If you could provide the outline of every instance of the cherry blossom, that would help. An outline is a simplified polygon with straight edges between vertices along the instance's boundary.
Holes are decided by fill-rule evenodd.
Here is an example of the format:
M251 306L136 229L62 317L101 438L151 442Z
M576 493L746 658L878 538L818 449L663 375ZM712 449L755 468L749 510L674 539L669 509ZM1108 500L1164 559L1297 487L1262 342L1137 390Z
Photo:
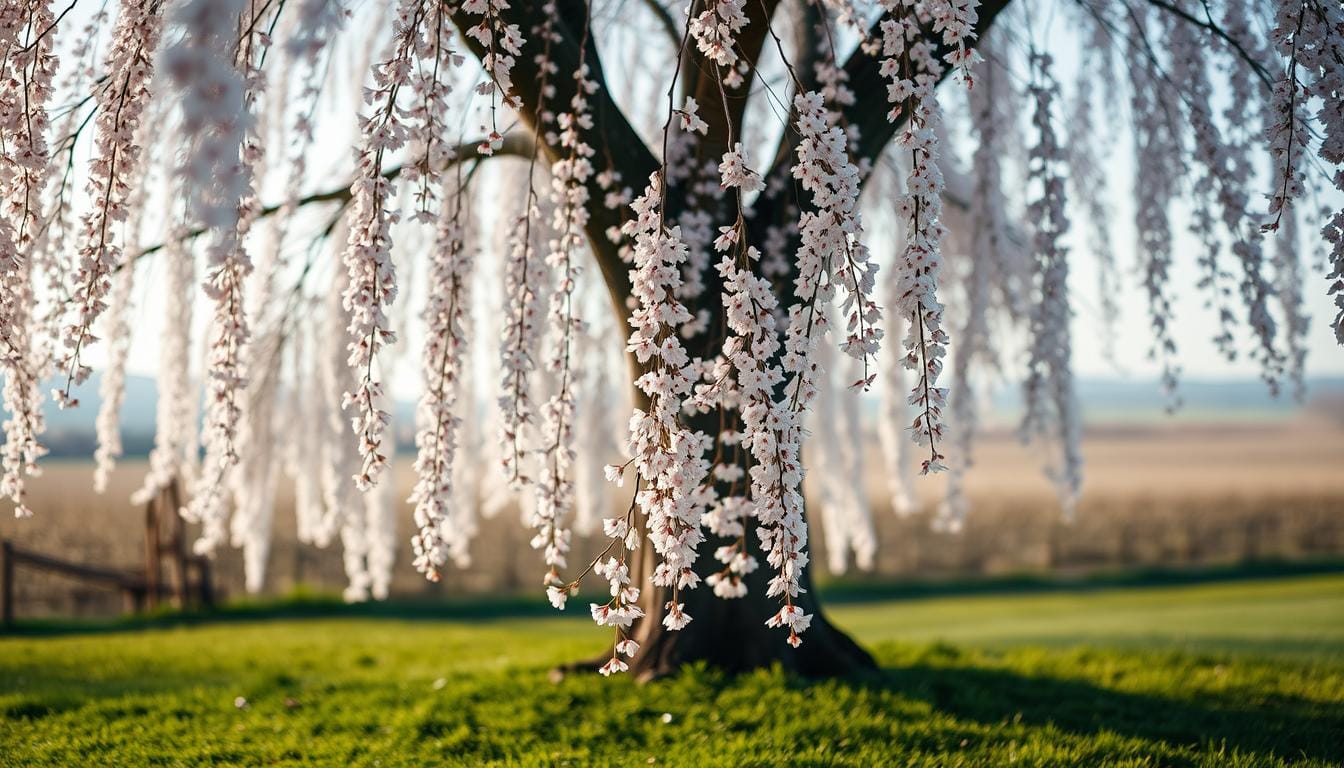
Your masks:
M187 166L181 170L190 198L191 218L210 229L205 294L215 305L208 334L209 382L203 443L206 451L202 480L185 512L188 519L203 523L202 535L195 546L199 553L211 553L226 537L225 523L227 514L223 485L227 474L239 461L236 445L241 394L246 385L244 366L245 350L250 334L242 297L245 278L252 268L239 233L241 202L250 195L251 179L242 151L250 118L245 107L245 81L228 52L230 36L245 8L240 0L221 2L192 0L176 8L171 21L183 30L182 38L165 52L165 68L182 101L182 131L187 144Z
M415 521L419 530L412 539L416 568L432 581L439 580L439 569L448 559L456 543L456 532L452 528L449 508L454 496L454 466L458 444L457 434L462 421L458 402L463 379L466 348L469 342L465 333L474 260L464 241L462 203L460 197L444 214L439 225L430 277L433 284L443 288L430 293L424 314L428 328L423 359L425 390L419 402L416 469L418 480L410 499L415 506Z
M1072 349L1071 328L1072 312L1069 301L1067 248L1062 241L1070 226L1065 210L1066 191L1063 173L1063 150L1056 137L1052 109L1058 98L1058 86L1051 72L1053 63L1049 55L1033 52L1031 59L1032 77L1030 92L1034 105L1032 122L1038 138L1030 150L1030 178L1040 191L1030 204L1030 214L1036 223L1034 236L1035 266L1034 275L1036 302L1031 315L1031 343L1024 397L1026 409L1020 430L1025 438L1053 429L1061 457L1049 472L1056 483L1066 518L1074 514L1082 483L1080 446L1081 428L1070 363Z
M51 96L56 63L49 28L55 24L52 3L36 0L8 3L0 13L0 49L6 53L0 80L0 130L5 147L0 164L0 374L5 379L2 393L4 446L0 451L0 494L14 502L16 517L31 516L25 497L25 477L38 474L37 460L46 452L38 440L44 428L40 390L42 372L38 366L32 248L37 236L42 193L48 168L47 130L49 121L46 105Z
M53 393L63 408L79 404L71 395L72 386L85 382L91 371L81 360L81 354L94 340L91 327L107 306L104 300L111 290L110 272L122 266L122 248L116 240L117 223L126 220L128 214L127 197L133 187L128 181L142 149L134 140L139 123L149 103L156 46L163 26L162 2L123 5L105 62L105 70L113 73L111 87L98 90L96 160L92 163L87 192L96 204L84 215L79 243L78 269L73 277L74 293L78 298L76 317L63 330L64 357L60 362L65 374L64 386ZM186 40L171 49L166 63L175 82L207 75L195 68L208 66L201 60L186 53L191 44ZM198 12L198 3L188 3L179 12L181 21L190 31L205 33L204 24L216 20ZM204 106L188 100L185 109L192 110Z

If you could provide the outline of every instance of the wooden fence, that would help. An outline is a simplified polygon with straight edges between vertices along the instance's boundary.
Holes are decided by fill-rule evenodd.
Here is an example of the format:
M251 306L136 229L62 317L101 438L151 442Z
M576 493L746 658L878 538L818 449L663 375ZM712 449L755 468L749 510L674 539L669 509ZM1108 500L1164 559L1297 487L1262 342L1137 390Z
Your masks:
M143 571L104 567L68 561L19 547L9 540L0 541L0 623L9 628L15 621L16 578L18 567L47 571L121 591L128 613L157 608L165 598L176 608L213 606L215 598L212 582L211 562L208 558L188 555L186 525L178 513L181 503L180 487L175 481L145 505L145 561Z

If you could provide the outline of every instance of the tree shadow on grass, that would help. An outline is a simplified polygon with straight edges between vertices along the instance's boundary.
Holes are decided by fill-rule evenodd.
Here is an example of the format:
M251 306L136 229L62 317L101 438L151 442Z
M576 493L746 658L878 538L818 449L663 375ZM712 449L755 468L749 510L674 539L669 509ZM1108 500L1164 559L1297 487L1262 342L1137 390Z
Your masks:
M1200 692L1184 699L1118 691L1079 680L1027 675L1006 669L920 664L884 667L881 672L852 684L877 692L884 692L926 702L934 709L950 716L991 726L1007 722L1019 722L1038 727L1051 725L1062 731L1088 736L1106 733L1199 750L1224 748L1266 757L1272 754L1287 760L1309 758L1335 763L1344 762L1344 704L1332 705L1295 696L1273 695L1256 702L1237 699L1235 690L1225 696Z

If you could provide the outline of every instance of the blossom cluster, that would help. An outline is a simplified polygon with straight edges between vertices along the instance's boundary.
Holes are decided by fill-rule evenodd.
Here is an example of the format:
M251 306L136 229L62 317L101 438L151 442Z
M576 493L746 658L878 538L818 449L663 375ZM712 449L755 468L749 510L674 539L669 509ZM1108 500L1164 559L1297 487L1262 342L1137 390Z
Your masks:
M174 481L188 480L193 473L196 450L196 390L192 387L190 349L193 309L192 294L195 266L193 255L184 248L187 235L185 226L180 223L169 228L165 239L164 330L159 346L159 353L154 445L149 454L149 468L141 488L131 498L136 503L146 503L171 486Z
M1112 226L1114 215L1111 199L1113 192L1105 164L1113 150L1113 142L1104 135L1108 124L1098 124L1099 117L1113 124L1117 121L1111 111L1097 109L1106 83L1116 81L1115 46L1109 29L1099 20L1093 19L1086 32L1087 43L1081 52L1068 121L1070 128L1066 148L1069 167L1070 195L1083 215L1080 220L1086 231L1086 244L1097 265L1096 289L1101 319L1100 341L1103 353L1108 359L1114 357L1120 320L1118 294L1121 287ZM995 54L985 49L990 39L981 44L981 52L992 61ZM993 64L985 68L987 73L994 71Z
M1235 359L1232 330L1235 320L1228 302L1231 294L1230 277L1218 262L1223 250L1217 227L1218 221L1215 211L1219 203L1218 189L1226 172L1226 153L1220 130L1214 121L1210 100L1212 90L1205 55L1208 48L1200 44L1193 26L1174 16L1168 16L1166 32L1172 53L1170 78L1182 91L1194 140L1192 176L1190 185L1191 211L1188 227L1200 242L1201 252L1198 260L1202 271L1200 286L1208 291L1208 304L1218 316L1219 330L1214 339L1215 346L1228 359ZM1239 235L1234 223L1232 235Z
M543 326L544 287L549 277L546 262L538 255L533 233L541 214L536 198L529 192L522 211L511 224L503 270L505 316L499 350L500 386L497 400L500 419L498 434L502 469L510 487L516 490L531 484L534 479L528 473L528 456L531 432L536 426L531 390L531 382Z
M470 287L474 260L464 241L461 213L462 199L458 196L440 220L429 275L431 286L424 314L427 328L422 364L425 387L418 406L417 456L415 464L418 480L409 500L415 505L414 518L418 531L412 537L415 567L431 581L439 580L439 569L459 544L450 524L449 506L453 500L454 465L461 422L458 402L465 378L471 374L464 367L468 339L465 330L471 299Z
M246 385L244 356L250 333L243 303L244 282L252 264L240 241L240 201L250 194L251 178L242 154L250 118L245 106L245 82L231 55L235 33L246 4L240 0L191 0L175 8L172 21L183 30L181 38L165 52L165 67L182 103L182 131L188 145L186 167L181 170L184 184L189 191L192 219L210 230L204 291L215 307L208 338L209 381L203 442L206 450L204 479L184 514L191 520L203 522L202 538L196 543L197 552L208 553L227 537L224 524L227 512L223 488L225 476L239 461L236 446L241 394Z
M815 257L818 277L824 271L829 286L838 286L845 294L839 307L846 332L840 350L863 363L864 375L853 386L866 389L875 377L866 370L878 350L883 333L879 325L881 313L874 297L877 265L870 261L867 247L861 242L862 226L858 208L860 171L848 158L846 133L834 121L833 115L819 93L811 92L795 98L794 104L799 140L793 174L818 210L805 212L799 220L801 242L799 275L795 282L800 296L818 283L804 273L811 270Z
M1131 47L1135 54L1131 105L1135 120L1136 201L1135 220L1144 288L1148 299L1148 313L1152 336L1150 355L1161 364L1161 381L1169 411L1179 406L1177 388L1181 371L1172 326L1173 321L1170 273L1173 246L1169 207L1178 190L1179 177L1185 171L1179 140L1163 106L1160 74L1155 63L1141 53L1138 41L1146 33L1147 13L1141 9L1130 17Z
M33 243L30 257L33 284L42 286L48 296L63 295L67 289L67 271L73 260L69 256L69 242L76 225L74 198L75 176L66 172L76 144L72 141L58 140L57 151L48 153L45 200L47 207ZM81 37L62 60L71 64L55 89L57 93L79 93L85 91L97 75L98 43L103 38L102 30L110 15L104 7L92 15L81 31ZM58 352L67 308L64 302L50 302L44 307L40 301L32 311L32 333L36 357L31 367L35 371L49 371ZM79 132L87 116L77 109L67 109L62 120L52 126L54 137L69 137ZM34 117L46 119L40 111L35 111Z
M703 7L702 11L689 20L689 33L695 40L699 51L720 67L730 69L724 83L730 87L735 87L743 81L734 66L739 58L736 48L736 35L749 23L744 11L746 0L709 0Z
M36 358L32 247L37 238L41 196L50 162L45 134L49 123L46 105L51 96L56 63L49 27L55 23L51 3L40 0L7 3L0 11L0 49L6 53L0 72L0 133L4 138L4 151L0 161L0 375L4 380L0 403L5 414L3 428L4 444L0 451L0 494L14 502L16 517L28 517L31 513L25 502L25 476L38 474L37 461L45 452L38 439L44 427L40 389L42 374L33 364Z
M680 266L688 255L679 227L665 228L662 218L662 179L655 173L641 196L631 204L636 217L625 223L622 231L633 240L633 263L630 278L635 305L626 349L645 370L634 382L646 401L644 408L636 408L630 420L628 448L641 484L634 500L645 518L649 539L659 559L654 569L652 583L672 590L662 623L671 630L681 629L692 619L678 600L679 591L696 587L701 579L694 569L698 545L705 539L699 524L702 502L698 492L709 469L703 455L710 439L680 422L680 411L701 375L676 333L692 316L675 295L681 281Z
M534 58L539 76L537 101L534 106L537 119L533 132L533 148L526 175L526 188L521 211L514 217L508 230L503 278L505 319L502 330L499 351L500 393L497 399L499 416L498 437L503 475L510 489L519 490L533 482L526 468L531 432L535 427L531 389L532 374L535 369L542 327L540 322L549 274L546 261L537 254L536 234L543 229L540 198L536 186L535 173L543 131L554 122L554 113L545 106L547 96L555 94L552 79L559 70L551 58L552 48L561 37L555 29L556 12L554 4L549 2L543 6L544 18L532 29L533 39L541 44Z
M1069 302L1067 248L1062 241L1070 228L1065 209L1067 197L1063 172L1064 152L1057 139L1051 109L1058 96L1058 87L1051 73L1051 56L1033 52L1030 94L1034 104L1032 122L1039 139L1029 150L1029 182L1039 187L1041 196L1030 201L1028 214L1035 223L1034 237L1036 303L1031 314L1028 371L1024 391L1025 412L1021 426L1024 437L1054 429L1062 455L1058 466L1050 469L1059 490L1065 516L1072 516L1081 490L1081 421L1074 390L1071 363L1071 311Z
M634 621L645 616L639 605L640 589L631 581L630 572L624 553L636 549L640 543L637 529L626 519L609 519L604 522L604 534L622 547L620 557L609 557L594 564L594 571L609 584L610 599L605 603L590 603L590 614L597 625L614 627L616 631L612 656L598 671L605 676L629 670L628 663L620 657L633 658L640 645L629 637L629 631ZM555 585L547 589L557 607L563 607L564 595Z
M574 364L575 338L586 330L578 312L575 292L580 271L579 258L589 218L589 181L594 172L591 158L596 153L583 134L594 129L589 99L599 88L580 50L580 66L574 74L575 88L567 110L557 115L557 133L550 137L565 155L551 166L552 236L545 261L555 276L548 311L552 339L546 366L557 382L556 390L543 407L543 445L535 511L531 523L538 530L530 545L542 551L547 568L546 584L561 584L560 570L566 567L571 535L565 525L575 504L575 389L580 372Z
M1214 162L1224 162L1226 167L1212 174L1219 183L1217 195L1223 224L1233 238L1231 249L1241 269L1239 291L1249 325L1258 342L1250 355L1259 362L1263 377L1272 382L1276 380L1280 359L1276 339L1277 323L1268 308L1274 291L1265 273L1266 255L1259 227L1250 224L1261 217L1261 212L1252 209L1249 191L1256 171L1252 150L1260 137L1245 118L1247 111L1257 109L1264 116L1268 116L1267 101L1253 64L1266 58L1263 43L1252 28L1252 15L1244 0L1234 0L1226 5L1221 22L1230 42L1223 45L1234 64L1228 73L1228 84L1232 92L1246 95L1226 105L1222 113L1227 136ZM1252 57L1252 62L1243 61L1242 51ZM1197 134L1196 142L1210 140ZM1197 155L1205 155L1205 151L1197 149Z
M943 408L946 403L946 389L937 385L949 339L943 327L943 306L936 295L943 261L942 246L945 230L941 220L944 179L938 164L938 131L941 118L935 87L944 70L923 35L913 0L899 0L899 15L881 22L882 74L889 79L888 100L893 106L888 119L906 118L908 126L897 136L897 144L911 154L911 169L906 182L906 192L898 202L898 213L906 223L906 250L897 258L891 279L896 281L896 310L909 319L909 331L904 344L906 366L919 374L909 399L917 414L911 426L915 443L928 447L929 456L921 462L923 474L947 469L937 444L944 438ZM950 25L947 32L956 37L958 27Z
M503 138L498 129L495 96L497 90L506 106L517 109L522 106L521 100L514 92L512 70L525 42L518 26L504 22L501 14L511 7L507 0L467 0L460 5L463 12L482 17L479 23L465 30L466 35L476 40L487 50L481 61L488 78L476 88L478 94L491 96L490 108L491 122L487 136L479 145L478 150L482 155L491 155L501 147ZM554 8L542 12L553 15Z
M433 223L436 217L437 193L443 185L441 173L454 160L455 150L448 142L449 98L452 92L452 69L463 64L464 58L454 47L454 27L447 3L435 2L425 10L421 30L414 36L414 55L418 62L407 73L406 83L412 92L411 104L400 114L406 125L414 159L402 171L401 176L409 184L415 184L415 220L424 223Z
M923 7L930 20L930 31L940 36L943 45L951 49L943 57L944 61L952 67L966 72L969 78L969 67L978 61L980 57L974 49L967 48L967 44L974 40L978 14L979 0L924 0ZM908 8L915 4L909 0L902 0ZM888 5L894 0L885 0Z
M798 646L812 618L792 602L801 592L800 579L807 562L807 527L802 506L802 416L817 396L822 372L814 354L830 328L828 306L842 285L847 294L840 310L845 313L848 336L840 348L854 358L865 361L876 352L881 336L877 306L872 297L875 267L867 262L867 250L859 240L862 229L858 209L859 172L848 157L846 136L817 91L798 94L792 103L799 140L791 175L810 196L814 209L802 213L798 227L800 240L794 282L795 303L788 308L788 322L778 374L756 371L738 383L744 394L742 411L746 437L756 463L749 469L758 528L767 561L776 573L767 584L768 597L783 597L784 606L766 622L769 626L788 628L790 645ZM767 406L750 392L758 387L771 388L777 375L785 382L782 399ZM755 292L768 291L768 282L749 285ZM876 374L867 375L854 385L866 387Z
M1308 0L1292 0L1277 4L1271 38L1274 45L1287 60L1283 75L1273 83L1269 112L1272 118L1265 131L1273 164L1273 189L1269 196L1268 214L1275 218L1264 225L1265 230L1277 230L1285 209L1303 195L1305 179L1304 157L1310 139L1303 102L1306 98L1298 70L1300 56L1310 56L1313 41L1302 33L1309 33L1308 18L1315 16L1308 11L1313 4Z
M108 362L99 384L99 410L95 425L97 444L95 451L94 491L100 493L105 491L116 460L123 451L119 416L124 399L125 372L130 343L131 290L134 282L134 266L128 262L116 277L108 313L112 327L108 342Z
M77 406L78 400L71 397L71 387L86 380L91 371L81 360L81 353L96 339L92 334L94 323L106 308L105 299L111 290L111 272L122 265L122 250L115 238L118 223L126 220L128 213L127 198L133 189L129 179L143 149L135 143L136 130L149 103L155 51L163 24L161 2L122 5L104 67L111 75L111 87L99 89L94 158L91 164L87 191L94 204L83 217L72 293L77 297L75 318L63 329L64 356L61 363L66 375L65 386L54 393L61 407ZM189 68L201 60L181 55L171 55L167 63L175 83L198 75ZM185 22L193 6L188 4L180 12ZM185 42L172 49L182 52ZM201 105L188 103L186 109Z
M1317 155L1330 167L1330 183L1339 191L1344 192L1344 103L1344 41L1339 30L1344 29L1344 10L1336 3L1313 0L1278 0L1269 39L1288 61L1283 76L1274 86L1272 109L1274 118L1266 131L1275 165L1275 187L1270 196L1270 215L1277 217L1265 227L1276 230L1285 210L1303 191L1303 166L1311 133L1305 118L1308 99L1320 105L1315 115L1321 134ZM1329 246L1329 290L1339 311L1331 322L1337 339L1344 345L1344 207L1331 213L1321 232Z
M353 385L357 374L348 363L348 347L344 330L348 323L348 314L343 305L343 297L350 278L347 270L333 269L324 302L322 319L315 330L319 343L314 351L317 358L317 376L323 405L318 426L322 438L317 442L320 449L320 485L323 511L321 519L308 527L314 541L323 546L337 536L342 546L342 560L348 583L343 597L350 603L368 599L371 581L367 567L367 527L366 500L373 495L361 491L349 480L362 463L358 447L348 437L350 427L340 408L345 393ZM333 238L333 247L339 250L344 239L339 231Z
M262 251L251 270L257 288L250 298L244 283L231 298L243 302L252 297L254 305L249 309L245 302L238 312L247 315L251 328L262 329L255 339L250 338L242 353L242 367L248 374L236 399L238 429L233 441L239 458L225 478L235 507L229 522L229 544L242 550L245 589L256 593L263 585L271 545L277 480L275 421L280 372L274 364L286 340L279 324L266 327L266 312L273 307L274 282L281 260L279 243ZM244 127L239 169L244 194L238 200L233 247L242 253L262 209L258 191L266 176L265 125L261 108L262 97L267 91L267 78L262 65L273 40L265 30L267 9L250 1L239 22L247 25L237 44L236 65L243 79L243 114L249 117ZM213 513L205 526L207 535L198 542L198 549L214 548L223 535ZM207 474L207 480L213 488L215 480Z
M390 206L394 185L383 172L384 156L404 147L411 131L396 98L402 87L413 87L411 74L423 36L421 27L426 23L427 0L402 0L398 7L390 53L372 69L374 86L364 97L374 108L373 115L361 117L361 140L357 155L356 177L351 189L351 223L343 260L349 278L342 301L349 318L349 365L357 371L354 388L343 394L342 409L355 409L351 421L363 463L353 479L361 491L372 487L388 461L381 444L391 415L382 408L383 388L375 370L379 350L397 340L386 311L397 295L395 269L391 254L391 228L401 214ZM444 16L436 16L441 23L448 23Z
M248 347L248 382L241 401L242 415L238 437L240 462L230 474L229 481L234 503L234 511L230 521L230 545L242 549L245 590L255 594L263 589L271 546L280 466L276 460L278 400L280 392L281 366L273 364L286 341L280 324L262 329Z
M975 370L979 365L996 366L998 362L990 336L990 309L996 284L1002 292L1010 282L1009 237L1001 160L1008 142L1003 128L1008 73L994 60L983 66L975 88L969 94L975 134L978 141L972 160L974 180L970 203L973 230L971 239L970 268L964 280L964 320L958 332L958 342L952 349L953 386L948 400L952 418L948 438L951 448L946 494L932 523L933 529L956 533L962 529L969 507L964 491L965 476L973 464L974 441L979 421ZM985 49L991 42L986 39L980 48Z
M771 415L779 412L782 419L792 418L785 405L776 402L774 392L785 376L776 356L781 346L777 323L778 301L769 280L753 272L761 253L747 242L741 201L744 194L764 188L739 142L726 152L719 164L722 188L733 191L738 213L734 225L721 227L713 247L723 254L716 267L722 282L722 306L728 334L720 358L708 369L708 382L697 387L696 399L704 411L715 405L734 416L718 436L720 451L726 453L726 459L714 462L713 480L728 484L729 490L711 501L702 517L702 525L715 535L732 541L715 549L714 556L724 566L705 580L717 596L728 600L748 594L744 578L760 566L747 547L747 521L757 517L760 503L773 503L772 511L789 498L779 486L786 474L779 471L777 461L797 453L798 445L791 443L776 451L779 436ZM758 462L770 462L774 469L751 468L750 493L738 491L745 462L740 446Z

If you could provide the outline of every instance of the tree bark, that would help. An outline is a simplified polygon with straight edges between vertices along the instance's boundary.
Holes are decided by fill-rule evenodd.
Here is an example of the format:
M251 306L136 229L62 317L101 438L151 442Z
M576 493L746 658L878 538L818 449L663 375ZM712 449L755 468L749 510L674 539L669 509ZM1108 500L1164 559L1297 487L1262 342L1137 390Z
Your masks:
M749 591L744 598L721 599L706 585L680 592L679 597L694 620L682 630L669 631L660 623L671 591L648 582L657 559L647 541L637 554L631 574L642 587L640 606L647 617L635 624L632 635L641 648L630 664L630 672L637 680L646 681L670 675L684 664L702 663L734 674L779 665L783 670L810 677L848 676L876 670L877 664L870 654L828 620L812 586L809 568L800 580L805 591L794 603L813 616L810 628L800 636L804 643L796 649L786 644L787 630L767 627L765 621L780 609L779 598L766 598L766 584L772 572L758 546L750 547L762 566L745 578ZM702 545L698 569L704 576L721 566L711 555L718 543L712 539ZM748 530L749 542L756 539L754 530Z
M631 562L631 578L640 588L644 618L635 623L630 635L641 647L629 666L639 681L667 676L685 664L702 663L733 673L774 666L806 676L840 676L875 670L874 658L826 618L806 569L800 581L805 592L794 602L813 617L799 649L789 647L785 629L766 627L766 620L779 610L780 600L765 596L771 573L749 519L746 544L761 566L746 578L748 596L728 600L717 598L706 584L678 595L692 621L682 630L669 631L661 624L671 591L650 583L658 559L646 535ZM540 73L531 53L518 57L514 72L524 122L534 129L540 113L566 111L575 86L570 74L578 68L581 41L586 41L582 55L600 89L589 98L596 126L584 137L597 151L596 166L604 162L621 173L623 182L639 192L659 165L654 153L643 143L609 93L595 39L582 28L587 15L582 0L556 0L560 23L551 54L560 74L549 82L552 93L539 92ZM721 98L716 75L692 46L683 62L682 95L695 95L710 129L697 151L715 159L738 137L757 60L767 38L767 25L780 4L778 0L761 0L746 7L751 21L741 37L740 53L753 65L745 83ZM901 124L886 120L885 84L879 74L879 61L859 50L844 64L852 88L863 97L861 103L844 110L844 120L863 129L861 143L852 150L855 158L875 159ZM593 202L587 235L622 328L629 317L629 269L605 234L607 228L620 222L620 215L599 204L604 194L592 181L589 191ZM719 275L711 266L704 275L705 291L696 307L711 312L711 331L686 341L689 353L709 359L721 350L723 325ZM796 214L800 201L793 199L794 185L785 183L777 195L763 194L755 202L748 237L760 248L766 225ZM813 24L818 20L815 9L805 7L800 18L799 62L810 63L816 52ZM527 32L539 19L541 0L520 0L502 15ZM787 175L794 153L790 131L785 131L766 175ZM697 570L703 578L721 567L711 554L723 542L712 537L702 545ZM981 6L978 33L982 35L1008 0L986 0ZM686 204L684 187L668 189L667 214L673 218ZM540 149L552 163L565 153L543 129ZM718 414L697 419L695 426L711 435L719 432ZM463 32L479 20L458 11L455 21ZM572 664L568 669L595 668L611 657L608 652L595 661ZM462 39L479 58L486 53L473 38ZM630 357L631 386L640 366ZM788 304L788 281L783 281L782 304ZM799 76L811 80L812 66L805 66ZM643 394L635 390L636 404L645 405Z

